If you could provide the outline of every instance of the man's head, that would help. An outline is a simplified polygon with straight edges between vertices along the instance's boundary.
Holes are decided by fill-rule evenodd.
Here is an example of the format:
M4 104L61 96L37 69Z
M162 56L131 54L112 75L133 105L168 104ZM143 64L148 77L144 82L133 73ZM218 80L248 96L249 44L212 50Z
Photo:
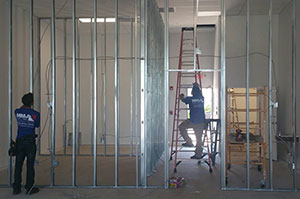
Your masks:
M23 105L29 107L33 105L33 94L32 93L28 93L26 94L22 97L22 101Z
M198 97L202 95L202 93L199 87L199 85L196 81L194 84L193 82L192 94L193 96Z

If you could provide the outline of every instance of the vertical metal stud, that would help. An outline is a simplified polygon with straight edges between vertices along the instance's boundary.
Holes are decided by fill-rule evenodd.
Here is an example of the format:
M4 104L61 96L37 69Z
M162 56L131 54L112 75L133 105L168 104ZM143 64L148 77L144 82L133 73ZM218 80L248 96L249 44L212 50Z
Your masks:
M249 60L250 53L249 49L250 41L250 0L247 0L247 9L246 28L246 139L247 137L246 144L247 142L246 150L247 148L246 155L247 162L246 175L246 183L247 189L250 189L250 156L249 147L250 143L249 132L249 69L250 65Z
M273 74L272 70L273 66L272 61L273 58L272 47L273 49L272 44L273 34L272 30L273 26L272 20L273 4L273 0L270 0L269 9L269 72L268 76L269 80L269 88L268 92L269 100L269 107L268 111L269 116L268 116L269 144L269 168L270 166L269 175L269 183L271 191L273 188L273 164L272 159L273 161L273 156L272 149L273 151L272 144L272 113L273 109L272 94L272 78Z
M104 47L103 52L104 50L104 61L103 82L103 132L104 150L104 155L106 155L106 142L107 144L106 137L106 117L107 113L106 102L106 58L107 60L106 53L106 22L106 18L104 21L104 25L103 29L104 33L104 39L103 43Z
M66 154L66 149L67 125L67 91L67 19L64 19L64 24L63 22L64 30L64 64L64 123L63 142L63 146L64 154Z
M55 23L55 17L56 19L55 12L55 0L52 0L51 15L51 54L52 64L52 68L51 72L52 72L51 76L52 80L52 95L51 114L51 166L50 185L54 187L54 176L55 178L54 169L55 147L55 138L56 118L56 70L56 39L55 30L56 32Z
M98 87L97 84L97 0L94 0L94 30L93 39L94 47L94 60L93 79L93 123L94 143L94 173L93 186L97 186L97 118L97 94Z
M131 18L130 25L130 156L134 155L133 154L133 58L132 60L133 54L133 21Z
M90 23L90 38L91 52L91 57L90 74L90 153L92 156L94 148L93 145L93 114L94 116L93 109L94 105L93 104L93 67L94 63L93 52L93 23ZM92 22L92 17L91 20Z
M38 94L37 93L38 101L37 99L38 104L38 111L41 112L41 42L40 33L41 25L40 27L41 21L42 20L38 19L37 24L37 34L38 38L37 42L38 50L38 64L37 68L38 68L37 72L38 76L38 90L37 88ZM38 141L37 150L39 156L41 153L41 128L38 128Z
M292 122L293 142L293 187L294 191L296 191L298 186L297 179L298 178L297 173L297 152L296 148L297 140L297 134L296 111L297 109L296 104L296 97L297 99L296 92L296 50L297 52L296 45L296 41L297 43L296 36L296 0L293 0L292 5L293 5L292 16Z
M77 25L76 18L76 0L73 0L72 3L72 45L73 49L72 54L72 88L73 95L72 98L72 105L73 110L72 117L72 123L73 121L72 128L73 133L72 144L72 186L75 187L76 185L76 129L76 106L77 102L76 93L76 29L77 31L76 26Z
M136 187L140 186L139 185L139 164L138 153L139 155L138 146L138 103L138 79L138 59L137 61L138 55L138 0L135 0L134 22L134 66L135 78L134 82L135 90L135 141L136 169Z
M33 35L33 0L30 0L30 20L29 18L30 24L30 39L29 44L30 50L29 54L30 52L30 92L32 92L33 94L34 88L34 56L34 52Z
M149 145L147 145L147 140L152 141L148 139L147 128L147 117L146 119L147 113L147 76L148 56L148 10L148 5L149 1L147 0L145 0L144 9L145 14L144 19L144 38L141 39L144 39L144 64L143 68L144 70L143 72L144 78L143 82L144 86L143 88L144 92L143 91L144 98L142 102L143 107L144 111L144 135L143 137L144 139L140 141L144 144L144 187L147 188L147 170L148 164L147 166L148 154L148 150L147 150Z
M119 149L119 62L118 58L119 54L119 26L118 7L118 0L115 0L115 51L114 49L115 57L115 187L118 187L118 167Z
M79 26L80 22L78 18L77 21L77 53L78 61L76 69L77 71L77 82L76 80L77 86L76 85L77 93L77 103L76 107L77 115L76 113L77 119L77 123L76 121L77 127L77 153L79 156L80 152L80 144L81 134L80 130L81 126L80 125L81 121L80 116L80 107L81 109L80 100L80 89L81 91L80 84L80 73L81 69L80 64L80 33Z
M197 54L196 44L197 40L197 22L198 10L199 0L194 0L193 3L193 29L194 27L193 34L193 40L194 56L194 68L192 69L196 70Z
M226 7L225 0L222 0L221 17L221 85L221 97L220 95L221 101L221 115L220 113L221 119L221 185L222 189L226 189L226 120L225 122L226 114Z
M13 9L12 1L14 0L9 0L8 20L8 149L10 148L10 144L12 137L12 47L12 30L13 32L12 25L12 7ZM12 160L11 156L8 156L8 166L9 164L8 171L8 185L11 186L12 182Z
M165 67L164 72L164 119L164 152L165 156L164 167L164 187L168 189L169 182L168 184L169 173L168 169L169 163L168 165L169 159L169 153L168 155L169 147L168 143L169 127L168 129L169 123L169 73L168 71L169 67L169 8L169 0L165 0L165 19L164 40L164 62Z
M146 65L147 67L146 60L147 59L146 52L146 38L147 40L146 33L146 15L147 0L141 0L141 14L140 35L141 33L140 40L141 38L140 45L140 55L141 59L140 66L140 87L141 91L140 102L140 138L141 157L140 170L140 179L141 185L145 187L147 186L146 169L146 149L145 142L146 134L145 136L146 127L145 123L146 123L145 116L145 112L146 88L145 82L146 74Z

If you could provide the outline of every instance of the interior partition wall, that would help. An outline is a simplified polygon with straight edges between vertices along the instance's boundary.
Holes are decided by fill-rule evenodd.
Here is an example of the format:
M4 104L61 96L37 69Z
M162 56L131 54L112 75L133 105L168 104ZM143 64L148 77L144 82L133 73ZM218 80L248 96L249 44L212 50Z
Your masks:
M35 108L42 112L42 124L39 130L38 144L39 152L36 171L44 176L44 182L37 181L37 185L56 187L73 187L122 188L157 187L152 178L157 174L162 177L158 187L168 188L168 126L169 74L180 72L193 72L220 73L221 164L221 189L226 190L286 191L299 191L298 173L298 157L299 152L297 127L299 112L296 105L299 100L297 75L299 71L298 51L299 39L299 2L295 0L247 0L241 5L239 0L221 0L221 63L220 68L195 69L197 49L194 45L194 67L180 70L169 68L169 40L168 13L169 1L165 0L164 27L155 1L143 0L125 1L109 1L111 7L102 8L97 0L50 1L46 6L37 1L19 1L7 0L8 16L8 71L7 147L16 134L14 129L13 108L19 106L20 93L32 90L35 95ZM246 92L244 116L246 118L244 166L232 166L229 172L226 162L227 143L226 130L226 96L227 88L244 88ZM251 110L250 89L267 86L265 110L266 150L266 178L261 178L261 172L252 166L250 146L251 142L250 114ZM3 186L10 186L13 178L13 159L5 153L7 168L1 176L5 176ZM14 48L14 42L21 46L23 40L22 47L28 46L28 57L21 60L22 64L28 66L19 68L20 62L15 56L20 48ZM197 28L197 9L200 2L194 0L193 27ZM29 39L15 40L22 31L15 31L28 24L29 29L20 37ZM164 107L163 112L150 110L149 99L153 100L153 106ZM28 14L20 15L15 7L20 6L28 7ZM90 4L86 15L79 7L84 4ZM127 5L131 5L130 14L124 14L123 10ZM148 27L164 28L164 36L160 30L155 32ZM20 85L17 80L22 76L28 84ZM164 63L160 60L162 51L162 43L164 43ZM134 173L132 178L126 179L124 172ZM155 121L160 124L154 133L152 128ZM161 90L155 90L159 81L159 89L164 88L163 101ZM155 168L163 168L163 173L153 172ZM122 132L125 125L134 131ZM86 18L90 23L80 22L79 18ZM127 37L122 37L122 31L127 31ZM276 149L278 161L274 156ZM40 47L46 42L45 49ZM124 115L120 116L124 107ZM238 175L234 178L230 177L234 174ZM131 85L126 90L125 85ZM155 71L160 74L154 76ZM88 110L85 117L82 115Z
M296 125L299 121L297 106L298 102L297 81L296 76L298 72L297 47L299 31L299 21L297 17L299 13L299 2L294 0L279 1L269 0L247 0L243 5L238 1L222 0L222 65L227 74L221 79L223 100L222 119L226 118L226 126L222 125L222 172L221 181L223 190L283 191L299 191L298 178L299 174L298 161L299 148L298 143L299 132ZM236 151L232 150L234 144L242 144L233 139L237 128L243 129L244 138L240 155L236 154L235 158L240 158L239 162L233 163L230 159ZM236 98L243 95L244 110L236 105L233 109L230 104L234 94L229 92L229 88L244 89L245 93L235 93ZM231 130L231 122L228 111L241 111L238 116L240 120ZM253 89L261 93L263 101L255 100L254 95L258 96L259 94L253 94ZM256 142L254 138L257 132L261 132L261 141ZM261 123L256 126L254 118L260 118ZM260 146L254 145L259 142ZM260 158L255 157L258 153Z
M164 123L165 113L164 89L166 81L164 75L165 54L164 44L168 30L161 16L156 1L136 0L125 2L117 1L106 1L107 7L102 7L104 1L94 0L84 1L76 0L60 2L51 0L49 6L37 1L23 2L8 0L9 14L9 77L15 75L11 70L14 66L14 56L12 52L12 46L14 30L12 12L16 6L29 6L29 44L30 59L28 71L30 75L28 91L32 91L35 96L35 109L41 112L41 126L37 131L38 136L37 140L36 185L49 187L84 187L113 188L168 187L168 164L167 153L168 149L167 128ZM8 140L15 137L16 133L12 131L13 106L10 102L8 112L9 119ZM13 178L13 158L8 157L7 186L11 185ZM13 81L9 78L9 103L14 94ZM161 171L159 174L155 172L159 167Z

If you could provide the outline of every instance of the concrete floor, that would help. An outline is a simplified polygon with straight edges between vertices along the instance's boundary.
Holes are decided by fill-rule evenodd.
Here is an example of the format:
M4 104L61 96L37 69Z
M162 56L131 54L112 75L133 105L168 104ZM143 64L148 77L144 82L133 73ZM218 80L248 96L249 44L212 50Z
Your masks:
M189 160L190 153L186 153L180 156L184 161L178 166L177 173L173 173L173 165L170 161L170 177L175 176L180 176L185 178L186 184L178 189L171 189L167 190L163 189L81 189L41 188L40 193L27 197L28 198L57 198L67 199L106 198L112 199L119 198L126 198L130 199L139 198L164 198L168 199L187 198L206 198L229 199L246 199L250 198L263 199L287 199L300 198L300 193L288 192L265 192L243 191L220 191L220 170L219 163L213 168L213 173L209 173L207 165L203 164L198 165L196 160ZM114 185L114 157L98 157L99 167L99 185ZM77 160L77 173L78 185L92 185L92 157L88 156L80 156ZM135 185L135 159L131 157L120 157L120 178L119 185ZM57 157L60 163L56 170L55 180L56 184L63 185L71 184L71 157ZM279 188L289 188L291 184L290 176L285 163L276 163L274 171L275 178L274 186ZM36 182L40 185L45 185L49 184L49 157L39 157L39 163L36 167ZM229 187L244 186L245 182L245 167L241 166L233 165L229 173ZM162 162L155 173L147 179L150 185L162 185L163 169ZM12 196L12 189L4 188L0 188L0 198L26 198L24 190L19 196ZM258 188L258 183L261 175L256 168L251 168L251 187ZM0 172L1 181L5 179L5 172Z

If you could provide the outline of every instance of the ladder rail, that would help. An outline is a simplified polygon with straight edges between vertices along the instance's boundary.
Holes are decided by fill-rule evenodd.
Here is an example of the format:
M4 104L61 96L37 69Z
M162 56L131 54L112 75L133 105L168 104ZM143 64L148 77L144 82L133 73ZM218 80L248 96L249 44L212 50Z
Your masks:
M174 136L174 132L176 120L176 116L179 115L176 110L177 102L179 105L180 101L178 101L177 96L179 95L178 92L180 93L180 86L178 85L180 85L181 75L180 77L181 73L179 72L178 71L177 78L177 83L175 99L174 111L173 115L174 113L173 125L172 134L171 151L170 156L170 160L172 160L173 150L174 145L173 147L174 142L173 144ZM182 58L182 46L183 34L183 30L181 33L181 43L179 55L179 59L178 68L181 68ZM176 132L177 130L178 132L178 128L175 128L177 129ZM178 127L178 123L177 126Z
M199 83L199 86L202 91L202 86L201 75L200 71L192 73L190 73L194 75L182 75L182 72L178 71L177 74L176 93L175 97L174 112L173 122L172 137L171 147L170 160L172 160L173 155L175 156L174 163L174 172L176 172L176 167L178 166L179 162L177 162L177 153L181 150L178 150L179 131L180 119L180 99L181 85L181 81L183 77L188 78L194 78L195 82ZM186 43L183 43L189 40L193 41L194 39L184 37L184 32L190 31L194 31L194 29L192 28L188 28L184 27L186 28L182 28L181 33L180 49L179 56L178 69L182 69L184 65L185 66L189 66L190 64L188 63L194 63L192 62L194 61L185 59L191 57L191 59L195 56L194 53L189 53L192 55L190 56L184 56L185 60L183 62L183 54L187 54L184 52L194 52L194 49L193 50L189 49L187 49L186 44L190 44L190 42ZM197 53L196 58L196 64L197 69L200 69L199 56ZM196 40L196 44L191 46L194 48L197 48L197 38ZM207 141L207 147L209 148L208 140L208 136L206 135ZM207 150L209 151L209 153L208 157L210 157L210 149ZM209 159L209 164L211 169L211 163ZM207 130L205 130L205 135L206 133L207 134ZM192 34L193 38L194 34Z

